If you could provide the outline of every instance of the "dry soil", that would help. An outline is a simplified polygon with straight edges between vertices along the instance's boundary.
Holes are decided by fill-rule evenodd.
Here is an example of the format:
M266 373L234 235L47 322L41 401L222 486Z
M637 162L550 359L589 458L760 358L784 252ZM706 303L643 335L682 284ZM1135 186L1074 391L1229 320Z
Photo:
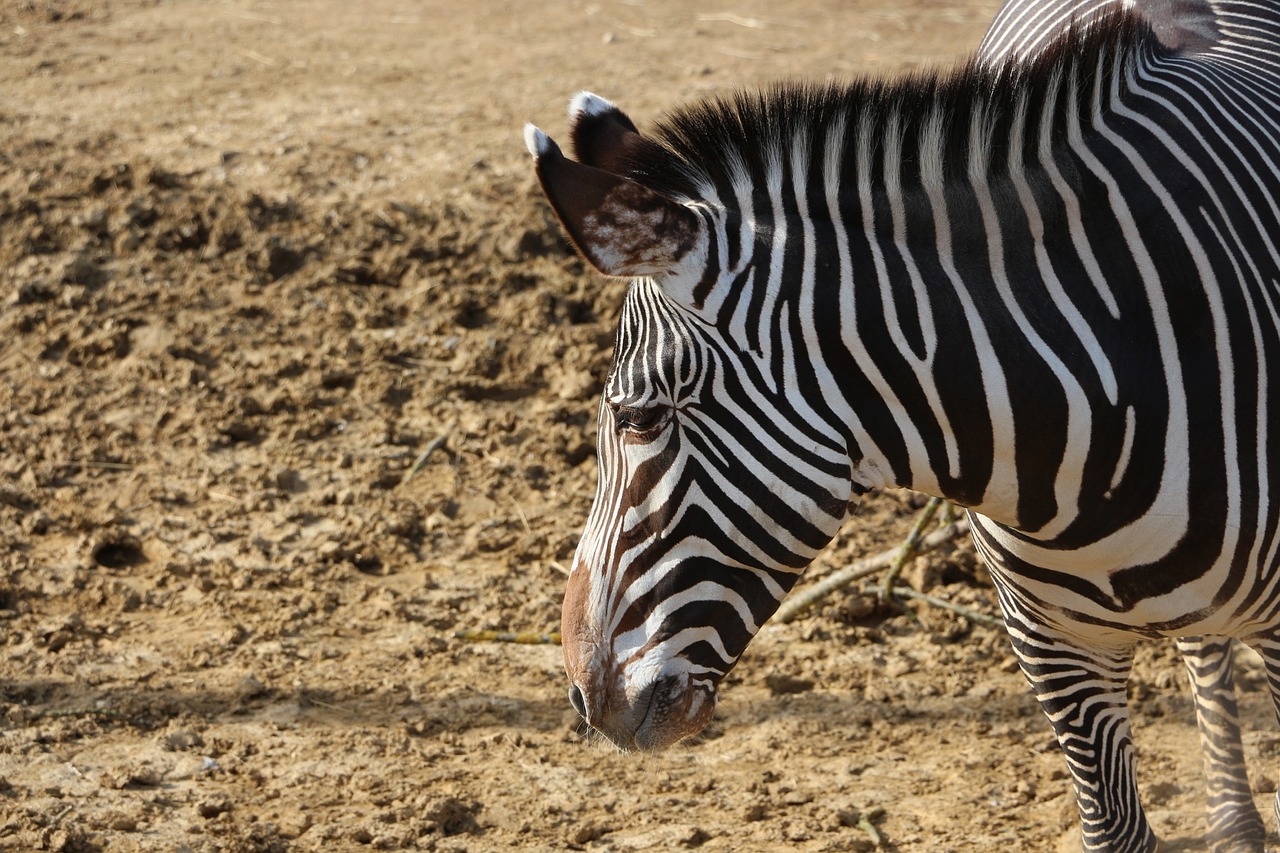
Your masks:
M658 757L622 756L585 736L568 705L557 646L465 642L458 630L554 631L564 575L594 489L594 402L606 368L622 285L595 277L565 248L536 189L520 130L527 119L563 137L567 98L588 87L620 103L641 123L704 93L791 77L826 79L949 63L976 47L995 0L472 2L216 0L0 2L0 579L0 851L700 850L855 851L930 851L1050 851L1070 842L1074 810L1063 763L999 633L935 609L896 614L857 594L838 595L795 624L766 627L729 680L715 724L699 742ZM1133 682L1144 797L1171 850L1201 850L1202 803L1195 729L1180 664L1167 646L1145 646ZM901 540L919 503L913 494L874 496L812 571L814 577ZM970 549L960 546L913 569L912 584L991 612L992 592ZM1255 666L1241 675L1258 799L1268 812L1277 740Z

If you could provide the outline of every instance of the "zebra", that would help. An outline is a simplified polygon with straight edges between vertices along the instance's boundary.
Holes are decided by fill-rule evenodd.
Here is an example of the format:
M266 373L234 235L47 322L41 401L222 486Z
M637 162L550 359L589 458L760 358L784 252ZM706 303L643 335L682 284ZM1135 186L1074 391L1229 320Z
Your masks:
M1260 653L1273 699L1280 711L1280 510L1269 495L1280 474L1280 402L1268 369L1280 361L1280 6L1269 0L1159 0L1148 5L1090 0L1010 0L974 59L955 70L823 85L792 84L713 98L672 113L645 134L609 100L582 92L569 103L574 160L532 124L524 132L542 188L572 244L602 274L629 279L597 421L598 486L565 588L561 632L571 703L590 725L624 750L661 750L700 731L714 714L717 686L799 576L870 490L905 487L945 498L969 510L974 540L990 571L1015 654L1057 737L1073 780L1085 850L1150 851L1158 845L1139 801L1125 683L1138 639L1174 637L1190 671L1208 787L1208 842L1215 851L1261 851L1265 835L1244 767L1231 665L1233 638Z

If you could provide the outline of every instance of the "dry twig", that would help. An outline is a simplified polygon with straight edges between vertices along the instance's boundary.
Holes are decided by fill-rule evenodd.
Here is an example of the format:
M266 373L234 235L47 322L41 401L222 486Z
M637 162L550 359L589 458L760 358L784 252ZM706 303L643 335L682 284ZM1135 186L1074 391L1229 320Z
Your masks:
M867 834L874 845L878 848L882 847L884 842L883 838L872 822L884 815L884 810L878 806L870 810L866 813L860 816L857 826Z
M893 586L903 570L919 554L919 546L922 535L943 502L939 497L932 497L918 515L911 531L899 549L899 553L892 562L881 584L881 599L886 602L893 602Z
M799 591L784 601L774 618L779 624L791 622L820 599L861 579L888 568L901 557L905 546L899 546L874 556L860 560L845 568L832 573L811 586ZM918 539L914 547L914 554L925 553L965 535L969 532L968 519L962 518Z
M752 29L763 29L767 26L765 22L757 18L741 16L733 13L719 13L715 14L699 14L697 19L701 22L722 22L734 24L741 27Z
M433 453L444 445L456 425L456 421L450 423L441 434L431 441L417 457L402 481L402 485L407 483L419 473Z
M954 612L973 622L997 629L1003 628L1004 624L1000 619L958 604L905 587L897 587L894 591L894 595L910 598L921 601L934 607Z

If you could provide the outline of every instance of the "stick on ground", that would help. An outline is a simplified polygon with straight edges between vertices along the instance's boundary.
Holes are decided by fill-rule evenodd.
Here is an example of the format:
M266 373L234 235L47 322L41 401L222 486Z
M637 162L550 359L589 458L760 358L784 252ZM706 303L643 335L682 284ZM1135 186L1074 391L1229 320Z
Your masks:
M900 547L899 553L890 566L881 583L881 597L884 602L892 602L894 585L901 573L915 558L919 553L920 540L932 519L944 502L939 497L932 497L918 515L908 536Z
M799 591L784 601L773 620L784 624L792 621L815 603L833 592L849 585L858 580L890 567L903 554L903 546L898 546L880 554L860 560L825 577L811 586ZM914 550L915 554L925 553L965 535L970 531L968 519L961 518L919 539Z
M456 425L456 421L449 424L441 434L431 441L419 455L402 480L402 484L407 483L415 477L422 469L431 455L445 444L449 436Z
M997 629L1003 628L1004 624L1000 619L958 604L905 587L899 586L894 589L895 595L918 600L937 608L952 611L973 622Z

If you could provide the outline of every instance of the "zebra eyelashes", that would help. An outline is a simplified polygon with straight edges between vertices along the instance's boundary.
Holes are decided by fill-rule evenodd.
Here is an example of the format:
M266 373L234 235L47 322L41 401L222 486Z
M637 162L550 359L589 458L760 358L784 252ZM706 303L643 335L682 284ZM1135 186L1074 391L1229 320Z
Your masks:
M670 408L654 405L645 407L629 406L613 406L616 431L644 438L653 438L669 420Z

